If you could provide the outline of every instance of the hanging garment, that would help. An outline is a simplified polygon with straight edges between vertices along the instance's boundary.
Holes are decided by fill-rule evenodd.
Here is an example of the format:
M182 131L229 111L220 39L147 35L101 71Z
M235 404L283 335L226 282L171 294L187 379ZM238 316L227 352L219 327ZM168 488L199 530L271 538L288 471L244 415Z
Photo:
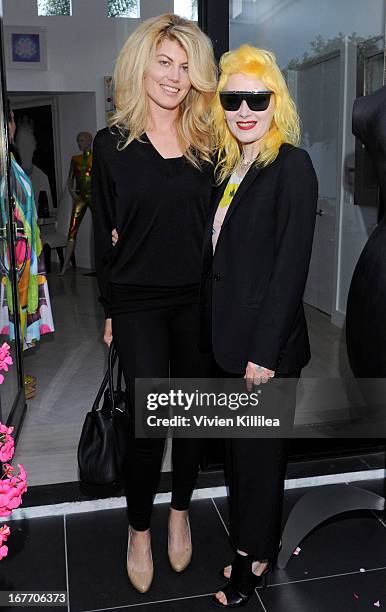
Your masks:
M19 301L20 330L23 349L32 348L40 339L41 335L55 331L54 327L39 229L32 185L30 179L11 154L11 174L10 179L12 195L14 202L14 216L16 236L16 243L15 252ZM15 339L14 318L14 312L11 282L9 272L10 267L9 246L7 242L5 230L8 217L5 206L5 184L3 179L1 186L1 227L0 264L1 274L0 297L0 333L8 336L11 341Z

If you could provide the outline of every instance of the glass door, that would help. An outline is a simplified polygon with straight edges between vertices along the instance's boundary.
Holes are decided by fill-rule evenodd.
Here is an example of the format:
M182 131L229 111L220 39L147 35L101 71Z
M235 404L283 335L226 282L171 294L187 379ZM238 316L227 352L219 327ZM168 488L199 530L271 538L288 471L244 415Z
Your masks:
M353 164L356 143L351 133L351 110L355 97L374 90L382 85L385 12L385 0L374 0L371 13L361 0L322 1L314 0L220 0L201 2L202 26L214 43L218 56L245 43L273 51L296 101L301 118L303 133L302 147L308 150L318 173L322 200L318 208L315 262L319 268L309 282L308 292L324 296L316 306L331 314L333 321L337 320L335 292L344 301L352 271L356 263L355 253L362 251L356 241L366 242L368 209L377 205L368 197L354 207ZM290 441L290 456L299 460L309 456L329 456L379 447L379 440L301 439ZM222 463L222 448L219 442L214 441L205 457L205 467L216 467ZM361 169L355 158L355 182L361 178ZM337 235L344 237L339 244L339 258L335 256ZM369 182L369 174L366 170L366 197L371 187L376 192ZM320 274L320 263L323 258L324 275ZM343 376L338 368L335 376ZM340 353L336 363L343 361ZM358 191L356 183L355 190L357 200ZM357 89L357 85L362 87L361 93ZM335 310L331 313L331 303Z
M4 54L3 6L0 0L0 154L0 345L4 350L0 354L0 421L9 426L13 426L15 440L19 435L26 407L23 381L22 348L20 332L20 321L18 287L18 281L26 264L28 253L24 232L16 228L16 204L20 188L12 164L9 143L9 132L8 125L9 111L6 91ZM8 346L13 365L3 363L4 353Z

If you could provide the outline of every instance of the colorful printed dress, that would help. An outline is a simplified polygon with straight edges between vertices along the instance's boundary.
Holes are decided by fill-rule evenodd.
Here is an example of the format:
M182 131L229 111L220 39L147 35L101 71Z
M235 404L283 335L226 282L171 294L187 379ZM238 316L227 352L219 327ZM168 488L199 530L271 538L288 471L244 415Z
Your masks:
M15 253L16 259L22 344L24 350L33 346L40 340L41 335L55 331L54 327L47 282L41 241L36 209L31 181L24 171L11 155L11 188L14 201L14 214L16 225L16 246ZM9 277L9 251L7 243L2 236L0 248L1 281L0 304L0 333L8 335L10 340L14 340L15 336L14 323L14 313L11 283ZM4 181L1 186L1 222L2 228L6 228L7 218L5 210Z

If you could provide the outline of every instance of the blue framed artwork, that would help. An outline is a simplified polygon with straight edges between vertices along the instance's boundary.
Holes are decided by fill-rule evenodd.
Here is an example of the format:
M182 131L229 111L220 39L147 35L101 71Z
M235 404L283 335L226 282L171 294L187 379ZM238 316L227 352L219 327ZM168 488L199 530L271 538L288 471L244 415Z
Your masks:
M40 63L41 59L40 48L40 34L16 33L12 33L12 62L36 62Z
M6 60L7 68L16 69L14 68L46 70L46 33L45 28L41 28L20 26L7 26L5 34L6 42Z

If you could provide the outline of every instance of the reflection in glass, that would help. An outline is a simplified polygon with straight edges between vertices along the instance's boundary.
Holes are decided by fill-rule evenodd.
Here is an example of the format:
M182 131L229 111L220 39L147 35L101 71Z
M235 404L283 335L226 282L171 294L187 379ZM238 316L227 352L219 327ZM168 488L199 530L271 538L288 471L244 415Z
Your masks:
M174 13L182 17L190 20L197 21L198 19L198 0L174 0Z
M243 0L231 0L230 13L231 19L236 19L240 14L241 16L242 10Z
M364 76L365 80L364 87L364 94L366 95L370 94L374 92L383 86L384 57L384 53L380 52L375 54L364 58Z
M238 0L230 0L229 6L230 16L230 48L234 49L243 43L247 43L274 51L281 69L294 68L294 63L303 63L318 56L340 48L342 42L356 44L361 41L383 36L384 22L384 0L372 0L370 12L367 3L362 0L323 0L298 0L294 2L286 0L243 0L241 13Z
M14 217L15 260L19 303L20 331L24 350L33 347L40 339L42 335L53 331L53 323L43 257L42 248L32 185L29 178L15 159L11 152L11 172L10 176ZM12 294L12 288L10 274L11 264L9 256L8 245L5 246L1 268L1 272L5 280L1 288L0 328L8 330L10 339L14 341L16 325Z
M0 112L0 313L6 314L6 319L0 323L0 345L6 342L11 346L10 354L14 363L7 372L3 372L4 380L0 388L0 421L6 423L17 400L21 385L20 356L21 350L19 338L19 326L16 327L16 339L15 333L11 334L9 320L15 321L13 309L13 305L19 303L15 291L16 286L13 269L13 258L10 215L7 176L7 161L6 157L7 145L5 139L4 115ZM15 319L18 321L18 312Z
M127 18L140 18L140 0L108 0L108 17Z
M72 9L71 0L37 0L38 8L38 16L72 16Z

